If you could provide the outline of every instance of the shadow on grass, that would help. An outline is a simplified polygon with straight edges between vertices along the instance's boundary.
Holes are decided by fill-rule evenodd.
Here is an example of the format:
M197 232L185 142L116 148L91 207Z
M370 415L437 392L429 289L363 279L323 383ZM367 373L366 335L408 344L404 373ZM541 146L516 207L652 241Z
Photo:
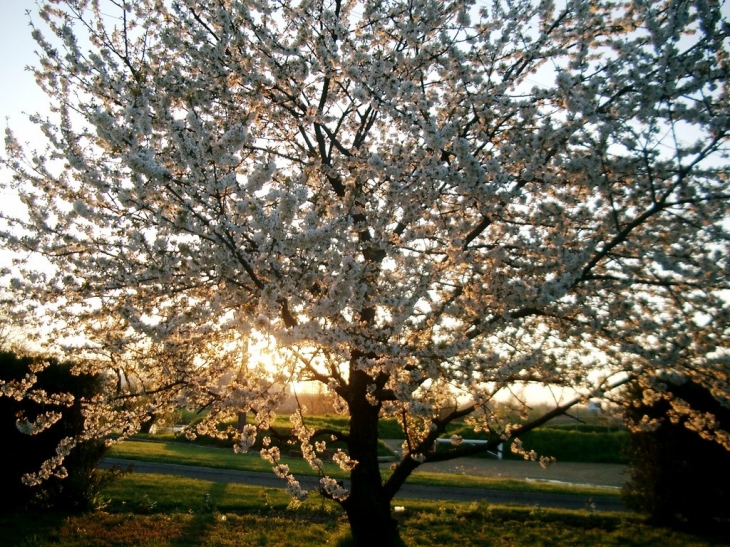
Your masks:
M29 547L44 546L52 539L53 531L60 529L66 517L66 513L54 512L31 512L16 512L0 514L0 542L3 546L16 547Z
M349 531L348 531L336 539L335 547L360 547L352 536ZM395 540L389 543L383 542L378 544L378 547L411 547L400 538L400 537Z
M170 543L170 547L190 547L203 544L206 538L214 527L218 524L216 517L218 504L223 498L227 488L227 484L217 483L211 483L209 489L203 494L200 509L194 513L193 517L183 526L178 539L174 540Z
M378 547L413 547L408 543L399 535L402 530L400 527L396 530L397 538L391 538L389 542L386 538L378 538L377 543L373 543L370 539L363 544L358 544L357 540L352 535L348 527L347 529L343 530L332 538L334 542L335 547L363 547L363 545L370 547L374 545Z

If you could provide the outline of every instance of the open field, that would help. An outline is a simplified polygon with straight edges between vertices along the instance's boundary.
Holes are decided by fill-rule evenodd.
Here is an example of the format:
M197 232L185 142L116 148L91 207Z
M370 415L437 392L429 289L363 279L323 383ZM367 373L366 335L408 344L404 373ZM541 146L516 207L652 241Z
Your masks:
M279 546L316 547L326 545L347 546L348 526L337 505L314 498L297 507L290 506L288 497L278 490L151 475L129 475L105 490L104 495L107 505L103 511L84 515L40 514L26 513L0 517L0 536L3 546L12 547L228 547ZM537 507L510 507L471 503L428 502L408 500L395 501L404 511L397 513L406 547L431 546L549 546L623 547L642 546L673 547L729 545L730 538L718 535L700 536L651 527L634 515L544 509Z
M270 464L254 454L240 455L229 449L213 448L187 444L126 441L113 447L109 454L111 457L155 462L272 473ZM409 478L408 483L430 485L462 487L473 487L502 490L575 494L587 494L593 496L617 496L618 490L611 488L587 487L556 483L524 480L513 477L480 476L481 473L471 469L467 472L459 471L455 468L450 472L432 472L427 465ZM282 458L282 462L287 464L295 475L314 475L313 471L304 460L295 458ZM535 463L498 461L506 468L517 467L530 470L536 477L540 477L543 470ZM459 463L445 462L454 465L485 467L496 464L472 459L462 459ZM325 463L326 472L337 478L347 478L347 474L343 472L334 464ZM383 469L384 476L388 476L389 470ZM545 474L546 480L556 475Z
M561 462L607 463L622 464L627 463L625 450L627 446L629 436L627 431L602 419L592 416L593 423L582 423L554 420L544 426L523 435L521 439L526 450L533 450L542 455L554 456ZM334 415L315 415L306 417L306 424L315 430L320 428L346 430L348 426L346 417ZM384 418L378 423L378 435L380 439L404 439L403 432L396 419ZM466 439L487 440L487 432L476 432L462 421L448 425L444 438L456 433ZM291 423L287 415L277 415L273 424L279 432L286 433L291 429ZM210 444L218 446L231 446L233 441L213 439L202 435L195 442L199 444ZM180 423L189 424L199 421L202 417L187 411L180 415ZM147 437L154 440L175 441L175 436L170 432L163 432ZM507 445L504 450L504 458L519 460L521 456L513 454ZM378 454L382 456L389 454L382 444ZM330 443L331 448L345 448L344 444ZM259 439L254 447L261 448ZM228 425L236 425L232 421Z

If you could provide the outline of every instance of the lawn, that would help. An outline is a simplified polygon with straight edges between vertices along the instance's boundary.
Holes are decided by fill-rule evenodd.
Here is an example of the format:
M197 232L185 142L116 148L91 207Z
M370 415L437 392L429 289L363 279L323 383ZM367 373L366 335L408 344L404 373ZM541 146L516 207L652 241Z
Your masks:
M280 546L317 547L324 545L346 547L349 528L340 509L335 505L315 497L294 508L282 491L154 475L128 475L104 491L106 505L103 510L82 515L22 513L0 517L0 538L4 547L218 547ZM472 503L431 502L395 500L404 509L397 513L405 546L410 547L437 545L466 547L475 546L617 546L696 547L728 545L728 537L692 535L649 526L636 515L591 513L587 511L548 510L535 507L511 507Z
M126 441L112 447L109 457L137 460L248 471L271 472L270 464L255 454L237 455L230 449L207 447L184 443L133 441ZM578 494L596 496L615 496L619 494L615 489L564 485L533 482L511 479L501 479L440 473L432 473L419 471L408 479L408 484L416 484L494 489L500 490ZM288 465L294 475L314 475L315 473L305 461L299 458L283 457L282 462ZM325 472L336 478L347 478L347 474L330 462L325 462ZM385 468L382 472L385 479L390 473Z
M603 425L573 424L555 424L551 423L520 436L526 450L535 450L538 454L552 456L563 462L615 463L627 463L626 452L629 435L624 429ZM344 416L322 415L306 416L307 426L316 429L347 430L348 419ZM395 418L384 418L378 422L378 438L383 439L404 439L403 431ZM477 433L462 421L458 421L449 425L443 437L448 437L455 433L466 439L488 439L488 434L484 431ZM277 415L273 425L281 433L289 433L291 426L288 415ZM220 440L202 436L197 439L198 444L212 444L218 446L232 446L232 440ZM181 419L181 423L190 424L203 418L186 410ZM152 439L172 441L176 439L172 433L157 433ZM518 459L522 456L514 455L507 445L504 450L504 457L510 459ZM379 455L388 455L387 449L382 445ZM330 443L333 448L344 448L344 444ZM261 448L259 439L255 447ZM232 421L229 425L235 425Z

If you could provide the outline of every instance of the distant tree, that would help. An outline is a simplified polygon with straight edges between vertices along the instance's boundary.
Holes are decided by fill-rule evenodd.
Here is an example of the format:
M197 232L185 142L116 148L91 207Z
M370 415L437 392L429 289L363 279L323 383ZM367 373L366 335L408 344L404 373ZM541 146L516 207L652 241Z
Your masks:
M312 430L302 407L293 414L293 432L315 470L330 438L348 445L335 459L351 474L347 488L324 476L320 491L340 502L361 545L386 544L398 535L389 504L409 475L422 464L487 451L639 375L667 369L689 375L727 405L730 266L728 134L730 127L728 25L717 0L565 0L362 0L175 0L48 0L39 10L51 33L33 29L41 57L35 76L52 103L52 117L35 117L49 146L22 145L8 132L5 163L27 211L17 218L5 218L4 245L22 258L44 256L49 266L41 271L36 260L17 264L10 284L27 324L42 326L57 347L74 343L80 370L113 372L118 382L105 399L94 400L87 435L132 434L151 418L179 405L211 410L191 434L218 434L215 424L245 411L256 417L240 431L229 431L244 452L271 423L274 409L292 382L319 381L349 420L349 430ZM517 383L555 385L575 394L535 417L514 421L490 411L491 400ZM403 458L384 481L377 460L379 418L398 417L406 435ZM467 417L492 440L483 446L466 446L455 436L449 452L428 450L450 423ZM306 495L272 447L261 451L297 498ZM704 434L730 447L727 432L708 424ZM255 350L267 342L273 363L256 362Z
M716 420L724 431L730 430L730 408L724 407L703 387L691 381L674 382L670 379L661 383L662 391L654 392L642 402L641 390L634 388L634 404L628 405L627 416L631 424L639 427L630 435L630 470L628 479L623 489L623 497L628 507L649 515L656 523L672 526L697 526L704 527L723 523L726 527L730 522L730 452L697 432L706 429L697 421ZM685 409L690 404L694 412L688 414Z
M17 400L12 397L0 397L0 432L6 449L0 474L0 510L11 510L21 508L31 502L36 505L60 507L73 510L85 510L93 505L105 478L110 478L109 474L96 470L106 451L104 440L91 438L79 442L64 455L63 467L57 467L47 481L32 488L24 483L25 475L36 473L44 462L58 455L57 447L66 445L64 439L84 438L84 400L90 400L101 391L102 381L98 376L72 374L70 364L60 363L54 359L18 356L12 352L2 351L0 355L0 382L5 388L32 380L36 387L36 397ZM43 416L51 416L57 421L47 424L47 428L32 435L26 434L26 424Z

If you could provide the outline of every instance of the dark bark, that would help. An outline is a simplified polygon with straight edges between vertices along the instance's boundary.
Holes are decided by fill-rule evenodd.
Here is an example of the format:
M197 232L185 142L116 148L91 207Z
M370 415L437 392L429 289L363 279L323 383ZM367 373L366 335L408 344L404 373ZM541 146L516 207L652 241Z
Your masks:
M373 405L366 399L367 387L374 381L365 373L353 368L350 375L350 396L348 401L350 413L350 432L348 441L350 457L358 462L351 474L350 495L342 504L347 514L353 538L358 546L387 546L400 544L396 521L392 517L390 504L391 498L384 488L377 458L378 450L378 417L381 404Z
M247 425L247 413L245 412L239 412L237 418L237 429L239 433L242 433L244 429L245 425Z

